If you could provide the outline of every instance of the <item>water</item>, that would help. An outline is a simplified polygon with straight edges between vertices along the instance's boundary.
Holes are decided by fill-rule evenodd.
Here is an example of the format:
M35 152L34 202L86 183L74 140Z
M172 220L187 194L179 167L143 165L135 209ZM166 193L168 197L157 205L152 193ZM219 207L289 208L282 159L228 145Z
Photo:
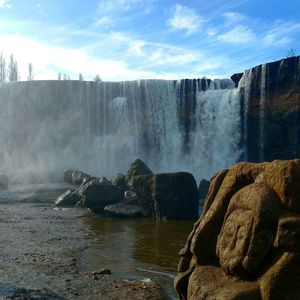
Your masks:
M82 252L79 262L82 269L92 271L104 268L108 268L114 273L120 274L124 278L142 280L153 280L162 284L171 299L177 299L173 286L173 282L176 275L179 258L178 251L184 247L186 240L193 227L193 222L189 221L179 221L157 222L151 219L120 219L88 216L83 219L84 223L89 225L91 232L96 233L96 238L91 247Z
M150 80L115 82L45 81L13 82L0 85L0 172L22 180L46 182L50 180L58 180L62 175L63 168L77 168L94 175L111 177L120 172L126 172L131 162L137 158L144 159L154 172L188 171L194 174L198 180L211 177L217 171L232 164L238 160L241 152L239 148L241 120L240 115L240 94L231 80L167 80Z

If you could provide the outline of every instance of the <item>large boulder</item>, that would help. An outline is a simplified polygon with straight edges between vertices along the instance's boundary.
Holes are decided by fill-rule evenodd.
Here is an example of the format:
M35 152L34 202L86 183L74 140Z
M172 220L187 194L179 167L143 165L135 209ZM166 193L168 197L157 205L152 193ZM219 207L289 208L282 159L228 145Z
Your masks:
M121 191L115 186L111 184L105 184L97 182L93 184L88 184L80 189L79 193L80 193L82 197L77 203L77 207L89 208L93 210L94 212L98 213L102 213L105 206L116 203L122 200L123 195Z
M128 188L128 187L126 183L126 176L124 174L120 173L118 173L112 180L112 184L118 187L121 191L125 192Z
M300 218L299 214L300 176L300 159L287 161L275 161L268 163L239 163L227 170L222 171L212 178L204 209L200 219L195 223L194 228L187 240L186 246L179 252L181 257L178 269L178 274L174 283L181 300L246 299L278 300L283 299L300 299L300 288L298 282L300 278L299 242Z
M82 196L77 192L71 191L72 190L67 190L67 191L58 197L54 204L57 207L75 207L76 203L80 200Z
M92 179L93 177L88 174L83 172L79 170L68 169L64 171L64 182L75 185L80 185L84 182L85 183Z
M164 173L152 175L137 176L133 177L133 188L137 195L140 205L145 216L153 216L157 219L195 219L198 215L198 199L196 182L192 174L184 172L178 172L176 173Z
M154 174L153 173L150 169L146 164L145 162L144 162L140 159L136 159L132 164L129 169L127 173L127 175L130 179L131 178L135 176L142 175Z

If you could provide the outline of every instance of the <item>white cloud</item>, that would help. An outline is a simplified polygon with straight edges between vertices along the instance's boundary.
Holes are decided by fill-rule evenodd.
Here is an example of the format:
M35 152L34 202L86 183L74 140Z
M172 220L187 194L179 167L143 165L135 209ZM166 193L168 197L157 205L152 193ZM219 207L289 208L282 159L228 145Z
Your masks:
M141 2L141 0L113 0L115 1L107 0L101 0L98 4L98 12L102 14L114 11L127 10L128 10L135 4Z
M173 9L173 14L171 18L167 21L168 26L175 30L183 30L187 31L188 34L198 31L203 21L201 17L196 13L196 11L185 6L178 4L176 4Z
M111 17L105 16L103 17L102 17L96 20L94 24L94 25L96 28L99 27L110 24L114 21L110 18Z
M218 36L217 39L219 41L230 44L245 44L250 43L254 41L256 37L252 30L246 26L242 25L238 25L231 30L225 33Z
M289 44L293 39L293 35L295 34L299 34L300 30L300 23L284 22L277 22L271 30L269 30L263 38L263 43L265 46L269 46L284 45Z
M236 12L227 12L223 14L224 18L226 19L226 23L229 25L231 24L243 22L243 21L247 20L247 16L244 15Z
M11 1L8 0L0 0L0 8L11 8L12 6L9 2Z

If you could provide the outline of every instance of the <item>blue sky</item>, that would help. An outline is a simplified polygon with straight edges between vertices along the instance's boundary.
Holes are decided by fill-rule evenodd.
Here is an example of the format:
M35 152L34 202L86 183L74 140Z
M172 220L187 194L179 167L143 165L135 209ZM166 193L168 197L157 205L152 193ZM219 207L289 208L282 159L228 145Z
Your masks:
M86 80L92 79L98 73L103 80L127 80L149 78L157 78L170 79L206 77L213 78L224 78L258 64L284 58L291 48L296 49L296 54L300 54L300 1L294 0L279 1L275 0L194 0L184 1L154 0L143 1L139 0L24 0L0 0L0 49L8 59L10 53L13 53L19 64L21 79L26 80L28 63L32 63L35 79L56 79L58 72L69 74L72 79L77 79L80 71Z

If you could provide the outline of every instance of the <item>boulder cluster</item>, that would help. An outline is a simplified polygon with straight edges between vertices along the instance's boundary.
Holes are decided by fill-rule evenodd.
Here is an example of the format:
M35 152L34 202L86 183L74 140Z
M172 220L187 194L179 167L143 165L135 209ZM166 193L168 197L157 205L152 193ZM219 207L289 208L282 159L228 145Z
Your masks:
M192 174L184 172L154 174L142 160L138 159L133 162L126 174L118 174L110 181L104 177L100 178L91 176L83 172L76 170L66 170L64 173L64 181L78 187L73 190L69 190L63 194L55 201L55 205L59 207L75 207L88 208L92 209L95 213L121 217L153 217L157 219L196 219L198 216L198 208L199 202L196 182Z
M210 300L214 299L231 300L235 299L252 300L300 300L300 159L285 161L276 161L265 163L239 163L228 169L222 171L212 178L202 214L188 238L185 247L180 252L181 259L178 268L178 273L174 283L181 300Z

